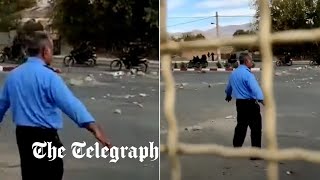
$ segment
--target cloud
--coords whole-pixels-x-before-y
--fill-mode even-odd
[[[227,8],[243,6],[249,6],[250,2],[250,0],[206,0],[201,2],[200,2],[195,5],[195,8],[203,9],[216,8]]]
[[[180,7],[185,3],[184,0],[168,0],[167,3],[168,3],[167,6],[168,10],[173,10]]]

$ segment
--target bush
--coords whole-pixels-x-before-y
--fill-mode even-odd
[[[216,64],[216,65],[218,68],[222,68],[222,66],[221,62],[218,61]]]
[[[232,67],[236,69],[236,67],[237,69],[239,65],[238,62],[236,62],[232,64]]]
[[[226,62],[224,65],[225,68],[230,68],[232,65],[231,64]]]

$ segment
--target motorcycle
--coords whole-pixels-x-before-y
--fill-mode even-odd
[[[187,65],[188,68],[204,68],[208,67],[208,61],[205,59],[200,59],[196,57],[195,56],[192,60],[191,59]]]
[[[65,56],[63,62],[66,67],[72,66],[75,64],[84,64],[88,66],[92,66],[96,65],[97,57],[96,53],[95,52],[95,47],[91,47],[85,52],[81,51],[77,49],[72,50],[69,55]]]
[[[309,61],[309,65],[311,66],[320,65],[320,62],[319,55],[313,55],[312,59]]]
[[[118,59],[112,61],[110,65],[110,70],[112,71],[116,70],[119,71],[122,69],[123,65],[127,70],[132,69],[137,69],[143,72],[147,72],[148,66],[148,61],[140,57],[135,57],[133,60],[133,57],[125,56]]]
[[[12,48],[8,47],[3,48],[0,52],[0,63],[3,63],[7,61],[12,61],[16,63],[20,64],[24,63],[27,59],[28,58],[25,52],[26,51],[21,52],[17,57],[17,55],[15,56],[13,52]]]
[[[276,61],[276,66],[292,66],[293,62],[292,58],[291,57],[288,63],[285,62],[285,59],[281,58]]]

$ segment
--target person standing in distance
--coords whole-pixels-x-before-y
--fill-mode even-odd
[[[248,55],[243,55],[239,57],[240,65],[234,72],[230,75],[228,84],[225,91],[226,95],[226,101],[229,102],[232,100],[232,94],[236,99],[237,119],[237,123],[234,134],[233,143],[233,147],[242,147],[245,139],[248,126],[250,127],[251,131],[251,141],[252,147],[261,148],[262,124],[262,118],[261,118],[259,102],[262,104],[264,99],[263,93],[254,75],[251,71],[253,64],[252,58]],[[260,158],[251,158],[251,160],[256,160]]]
[[[106,137],[101,127],[95,121],[95,120],[78,98],[76,98],[66,85],[61,77],[56,74],[49,66],[53,58],[53,43],[49,35],[44,32],[37,32],[37,31],[28,36],[26,44],[29,57],[27,61],[15,69],[10,72],[5,80],[0,96],[0,122],[2,121],[5,114],[9,107],[11,107],[14,122],[16,126],[16,138],[20,156],[22,180],[62,180],[64,170],[62,158],[57,158],[50,162],[48,157],[41,159],[34,158],[32,147],[34,142],[50,142],[57,148],[63,146],[56,131],[63,128],[63,120],[59,109],[66,114],[81,128],[85,128],[92,133],[101,144],[111,149],[112,145]],[[46,149],[43,153],[47,153]]]

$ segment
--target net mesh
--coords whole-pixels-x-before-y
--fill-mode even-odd
[[[260,16],[259,32],[255,35],[250,35],[232,38],[219,38],[212,40],[205,40],[189,42],[177,42],[169,41],[166,27],[167,11],[167,0],[160,0],[161,19],[160,33],[160,43],[162,74],[165,86],[164,105],[163,109],[168,125],[167,144],[161,144],[161,153],[166,153],[169,159],[171,168],[171,180],[181,180],[181,165],[179,159],[179,155],[185,154],[192,155],[214,155],[223,157],[236,158],[260,157],[267,161],[267,180],[278,180],[278,161],[288,161],[299,160],[314,163],[320,163],[320,152],[309,150],[296,148],[278,149],[276,131],[276,108],[273,89],[273,77],[274,72],[272,58],[273,54],[272,49],[272,43],[287,43],[310,42],[320,40],[320,29],[302,30],[294,30],[271,33],[271,18],[268,0],[259,0]],[[178,126],[175,111],[175,83],[172,72],[171,65],[171,54],[178,53],[186,50],[209,49],[224,46],[233,46],[238,45],[242,46],[257,45],[258,43],[262,59],[262,88],[265,97],[264,118],[266,122],[265,127],[265,132],[267,148],[259,149],[250,147],[246,148],[239,148],[227,147],[216,144],[198,144],[196,145],[179,142]]]

